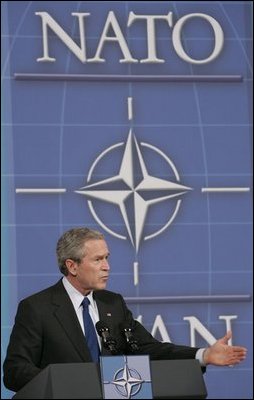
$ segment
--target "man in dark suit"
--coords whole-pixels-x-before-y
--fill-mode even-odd
[[[89,315],[94,325],[99,321],[104,321],[116,343],[118,354],[130,354],[131,350],[127,344],[122,327],[124,325],[131,326],[138,348],[135,354],[149,354],[151,359],[189,359],[198,358],[203,366],[208,364],[221,365],[232,365],[238,363],[246,357],[246,349],[239,346],[228,346],[227,342],[231,335],[230,331],[224,338],[218,340],[214,345],[206,349],[200,349],[191,347],[159,342],[139,323],[134,320],[121,295],[105,290],[110,270],[108,261],[109,251],[103,235],[99,232],[85,228],[76,228],[65,232],[59,240],[57,246],[57,254],[60,271],[65,276],[58,283],[21,301],[19,305],[4,364],[4,382],[7,388],[14,391],[18,391],[44,368],[49,364],[62,363],[80,363],[93,361],[86,337],[86,327],[83,320],[83,301],[86,296],[89,300]],[[96,342],[102,355],[111,354],[109,350],[101,344],[100,338],[97,334]]]

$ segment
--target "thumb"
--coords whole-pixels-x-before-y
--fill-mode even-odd
[[[224,337],[222,337],[220,341],[224,344],[227,344],[228,343],[228,339],[229,341],[232,337],[232,331],[228,331]]]

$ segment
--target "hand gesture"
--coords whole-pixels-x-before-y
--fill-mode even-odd
[[[211,364],[219,366],[229,366],[237,364],[244,360],[246,356],[247,350],[246,348],[238,346],[229,346],[228,341],[232,336],[232,332],[228,331],[226,335],[220,339],[216,341],[213,345],[206,349],[204,353],[204,360],[205,364]]]

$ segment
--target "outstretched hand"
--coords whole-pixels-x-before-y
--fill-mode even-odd
[[[220,339],[216,341],[213,345],[205,350],[204,355],[204,360],[205,364],[211,364],[215,365],[220,366],[234,365],[239,363],[245,359],[247,351],[247,349],[243,347],[237,346],[229,346],[228,341],[232,336],[232,332],[228,331],[226,335]]]

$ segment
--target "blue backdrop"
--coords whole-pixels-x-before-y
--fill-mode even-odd
[[[188,345],[193,344],[192,328],[197,346],[207,346],[207,341],[224,336],[226,329],[225,319],[231,320],[233,343],[245,346],[249,351],[246,361],[233,368],[208,367],[205,377],[209,398],[252,398],[252,188],[252,90],[252,1],[219,2],[91,1],[83,2],[10,1],[2,3],[2,265],[2,360],[4,359],[18,303],[21,299],[60,280],[55,253],[56,241],[64,231],[76,226],[87,226],[104,231],[111,253],[111,277],[107,289],[122,293],[136,317],[142,319],[144,326],[160,339]],[[87,57],[94,57],[109,10],[114,12],[133,57],[139,60],[147,57],[147,37],[145,21],[137,21],[127,28],[128,13],[158,15],[173,13],[173,24],[189,13],[205,13],[216,19],[224,31],[224,46],[215,61],[199,65],[183,61],[176,52],[172,40],[172,29],[163,21],[156,21],[156,43],[158,57],[164,59],[165,63],[118,63],[123,56],[118,42],[106,42],[102,53],[105,63],[82,63],[54,32],[49,29],[49,55],[56,58],[56,62],[38,62],[43,55],[42,20],[35,12],[48,12],[75,42],[80,45],[78,22],[71,12],[86,12],[86,39]],[[201,18],[192,18],[182,29],[182,44],[187,54],[196,59],[207,58],[213,48],[214,34],[209,23]],[[144,177],[148,185],[141,195],[137,187]],[[129,196],[124,204],[119,201],[127,186]],[[2,386],[2,398],[11,398],[12,394]],[[126,182],[109,179],[120,175]],[[133,156],[134,173],[129,160]],[[77,80],[77,73],[86,75]],[[189,82],[184,81],[183,76],[191,78]],[[136,185],[126,185],[133,179]],[[204,326],[198,329],[197,320]],[[111,29],[107,36],[115,36]],[[106,184],[97,184],[107,179]]]

